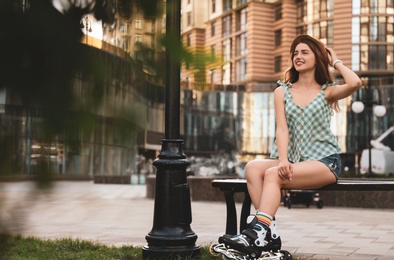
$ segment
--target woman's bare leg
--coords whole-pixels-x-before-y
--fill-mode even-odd
[[[336,182],[336,179],[334,175],[326,165],[318,161],[306,161],[306,162],[293,163],[293,174],[292,181],[287,180],[279,177],[277,167],[271,167],[265,171],[263,186],[261,193],[260,203],[257,208],[261,211],[274,217],[280,204],[281,196],[281,189],[314,189]]]
[[[257,159],[249,162],[245,167],[246,176],[248,191],[251,198],[252,203],[256,210],[259,209],[260,202],[262,195],[264,177],[266,170],[279,164],[278,160],[261,159]]]

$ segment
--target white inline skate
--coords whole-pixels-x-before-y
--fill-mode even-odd
[[[274,219],[273,220],[268,231],[262,230],[260,231],[256,230],[257,216],[252,215],[247,218],[247,227],[240,235],[228,235],[226,234],[220,237],[218,243],[210,245],[210,253],[215,256],[222,255],[223,259],[250,260],[250,259],[263,260],[291,260],[292,256],[287,250],[281,250],[281,239]]]

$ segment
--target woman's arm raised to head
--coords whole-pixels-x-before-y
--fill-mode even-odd
[[[358,75],[350,69],[344,65],[342,61],[338,60],[336,53],[330,48],[326,48],[330,54],[331,58],[330,65],[334,67],[342,76],[345,82],[346,83],[342,85],[338,85],[330,89],[328,96],[329,102],[333,102],[347,97],[362,86],[362,82]]]

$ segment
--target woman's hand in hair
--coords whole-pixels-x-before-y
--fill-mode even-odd
[[[333,49],[326,46],[325,47],[328,53],[330,59],[328,60],[330,60],[330,64],[328,65],[333,66],[333,62],[338,59],[337,56],[337,55]]]

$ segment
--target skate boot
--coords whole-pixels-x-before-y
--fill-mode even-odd
[[[257,258],[264,252],[280,251],[281,246],[281,242],[278,230],[275,221],[272,221],[270,227],[268,231],[259,225],[257,225],[258,221],[256,215],[250,215],[247,220],[247,226],[245,230],[241,232],[241,234],[232,236],[230,235],[224,235],[219,238],[219,243],[222,243],[229,247],[245,254],[249,255],[253,258]]]

